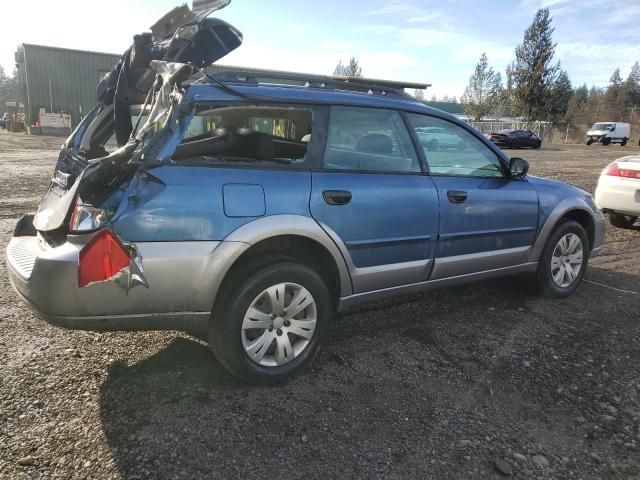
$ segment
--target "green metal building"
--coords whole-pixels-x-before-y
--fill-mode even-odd
[[[119,55],[28,44],[22,44],[17,49],[15,57],[22,98],[25,108],[26,125],[34,125],[37,120],[40,109],[44,108],[48,112],[65,112],[71,115],[72,128],[76,127],[80,120],[96,103],[96,88],[99,81],[105,74],[111,71],[119,59]]]

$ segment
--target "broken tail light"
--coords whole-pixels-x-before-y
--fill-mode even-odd
[[[617,162],[613,162],[605,168],[604,173],[609,176],[615,176],[625,178],[640,179],[640,171],[637,170],[620,168],[619,164]]]
[[[110,231],[105,229],[96,234],[84,247],[80,252],[79,257],[78,280],[79,286],[83,287],[95,282],[99,282],[108,280],[114,277],[124,270],[128,269],[131,261],[129,253],[120,240]]]
[[[71,216],[69,224],[69,228],[70,232],[75,233],[83,232],[84,233],[100,229],[106,225],[108,217],[106,210],[98,208],[82,203],[80,199],[78,198]]]

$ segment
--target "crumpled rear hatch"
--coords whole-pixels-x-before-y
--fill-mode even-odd
[[[243,40],[241,32],[231,25],[217,18],[207,18],[211,13],[228,5],[231,0],[194,0],[192,9],[185,4],[170,11],[155,23],[148,32],[134,36],[133,44],[122,56],[112,71],[103,78],[97,87],[97,104],[87,115],[63,145],[48,192],[44,195],[32,223],[39,232],[50,232],[61,229],[68,221],[71,208],[75,200],[79,184],[87,167],[98,162],[109,162],[116,155],[121,163],[124,156],[130,155],[133,149],[128,147],[134,127],[132,108],[145,104],[156,79],[156,74],[152,68],[152,62],[156,60],[186,64],[198,69],[206,68],[240,46]],[[110,154],[106,147],[108,143],[120,149]]]

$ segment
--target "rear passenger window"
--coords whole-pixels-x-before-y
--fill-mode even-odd
[[[312,110],[300,107],[268,105],[270,106],[247,105],[219,106],[204,104],[196,105],[194,116],[186,127],[184,136],[172,157],[173,161],[224,162],[237,162],[244,165],[257,162],[269,162],[282,164],[301,165],[305,162],[311,137],[313,114]]]
[[[408,132],[399,112],[390,110],[350,107],[332,107],[327,143],[324,159],[324,166],[328,169],[351,170],[367,172],[420,173],[419,163]]]
[[[500,161],[495,153],[481,141],[465,129],[451,122],[430,116],[417,114],[408,114],[409,121],[423,150],[432,175],[479,177],[503,177],[504,173]]]

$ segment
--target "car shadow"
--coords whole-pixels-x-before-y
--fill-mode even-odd
[[[402,436],[418,441],[432,422],[439,396],[447,394],[438,388],[449,384],[450,371],[412,383],[403,378],[407,366],[402,362],[390,364],[394,353],[385,353],[380,360],[380,377],[359,373],[368,359],[368,352],[389,341],[405,342],[402,331],[412,331],[411,342],[418,342],[418,349],[431,348],[443,356],[442,364],[449,369],[457,362],[477,373],[490,372],[493,362],[476,350],[481,337],[500,338],[518,322],[525,322],[521,306],[540,310],[536,315],[556,316],[556,311],[581,309],[595,321],[621,297],[601,286],[586,282],[568,301],[539,300],[521,287],[527,280],[507,278],[380,302],[349,311],[337,319],[337,329],[326,342],[327,347],[309,369],[287,384],[275,387],[259,387],[242,384],[227,373],[204,342],[180,335],[155,354],[133,365],[113,363],[100,389],[100,413],[104,434],[114,462],[123,478],[211,478],[285,476],[300,462],[326,466],[336,462],[344,471],[366,469],[387,468],[407,453],[405,442],[396,438],[394,405],[405,405],[415,418],[403,427]],[[590,268],[587,277],[590,281],[621,289],[640,284],[640,277],[600,268]],[[462,332],[469,330],[468,334],[456,335],[454,344],[442,345],[444,339],[433,332],[448,332],[457,318]],[[443,427],[444,442],[455,442],[456,434]],[[351,454],[349,445],[361,445],[367,456]],[[431,312],[446,312],[439,317],[425,314],[426,307]],[[474,312],[487,312],[496,319],[480,316]],[[473,390],[463,382],[457,388]],[[485,395],[484,390],[476,390],[474,395]]]

